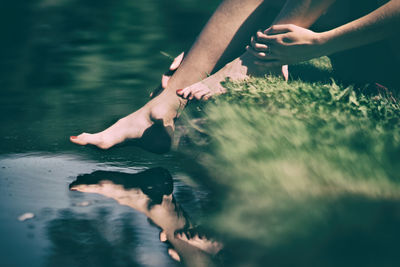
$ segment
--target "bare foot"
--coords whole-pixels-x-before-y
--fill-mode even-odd
[[[181,230],[176,233],[176,237],[181,240],[211,255],[216,255],[223,247],[222,243],[207,238],[207,237],[196,232],[196,229],[188,229],[186,230]]]
[[[280,67],[276,69],[269,69],[267,70],[261,66],[254,64],[254,59],[247,51],[245,54],[228,64],[216,73],[197,83],[183,89],[177,91],[177,94],[186,99],[190,100],[194,98],[198,100],[206,100],[215,95],[219,95],[225,93],[226,89],[222,86],[221,82],[225,81],[228,78],[233,81],[239,81],[244,80],[250,77],[262,77],[267,74],[282,74],[286,81],[288,77],[288,71],[287,66]]]
[[[170,149],[174,128],[174,119],[177,117],[179,108],[184,104],[178,97],[169,95],[165,91],[161,95],[153,99],[137,111],[119,120],[110,127],[103,131],[94,134],[84,133],[77,136],[71,136],[69,141],[81,145],[85,145],[89,144],[94,145],[102,149],[107,149],[128,139],[133,139],[137,141],[137,145],[149,151],[156,153],[165,153]]]

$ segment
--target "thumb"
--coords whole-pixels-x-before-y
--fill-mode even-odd
[[[184,56],[184,52],[183,52],[177,56],[173,61],[172,64],[171,64],[169,69],[172,71],[177,69],[180,65],[182,61]]]
[[[286,82],[287,81],[288,81],[289,76],[288,65],[283,65],[282,68],[282,74]]]
[[[285,24],[281,25],[274,25],[270,27],[264,31],[264,34],[271,35],[286,33],[290,31],[290,25],[286,25]]]

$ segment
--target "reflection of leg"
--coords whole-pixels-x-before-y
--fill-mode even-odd
[[[160,95],[150,101],[142,108],[128,116],[122,119],[104,131],[94,134],[90,134],[84,133],[78,136],[71,137],[71,141],[80,145],[92,144],[104,149],[110,148],[116,144],[122,142],[126,139],[138,139],[143,137],[146,133],[159,143],[149,149],[154,152],[165,152],[170,144],[170,139],[173,133],[174,127],[174,120],[178,115],[178,109],[186,103],[175,94],[177,89],[185,87],[197,82],[206,77],[206,74],[211,72],[222,57],[227,59],[234,54],[238,53],[238,47],[244,47],[244,43],[248,41],[249,34],[253,33],[258,26],[256,18],[261,19],[265,19],[262,15],[271,2],[283,2],[278,0],[273,1],[251,0],[247,1],[235,0],[225,0],[219,7],[206,25],[179,68],[174,74],[169,81],[168,86]],[[159,140],[155,137],[164,132],[165,140]],[[151,142],[145,142],[144,147],[148,147]],[[153,128],[154,125],[159,125],[159,127]]]
[[[177,256],[189,266],[213,266],[210,255],[182,240],[175,236],[176,231],[183,228],[191,228],[191,223],[185,213],[175,201],[172,194],[172,178],[166,170],[161,168],[154,168],[138,174],[130,174],[114,172],[101,171],[97,171],[91,174],[82,175],[70,185],[70,190],[83,192],[100,194],[115,199],[120,204],[128,206],[144,214],[163,230],[159,240],[168,240],[177,252]],[[171,256],[174,256],[174,251],[170,250]]]

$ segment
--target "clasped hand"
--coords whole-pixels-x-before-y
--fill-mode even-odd
[[[321,56],[323,55],[322,48],[322,43],[320,40],[320,34],[304,28],[291,24],[285,25],[276,25],[272,26],[263,32],[259,31],[251,39],[251,45],[246,47],[249,52],[257,58],[256,64],[268,67],[273,67],[297,63]]]

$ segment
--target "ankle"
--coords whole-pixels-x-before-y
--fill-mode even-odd
[[[187,100],[177,95],[175,90],[169,90],[169,92],[164,92],[158,96],[148,103],[150,105],[150,109],[153,110],[163,110],[165,114],[166,113],[170,113],[174,116],[182,111],[186,105],[187,104]]]

